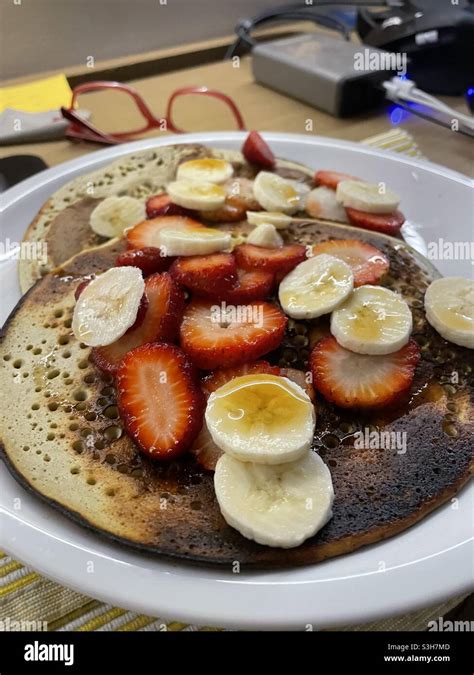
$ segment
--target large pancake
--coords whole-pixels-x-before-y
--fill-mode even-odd
[[[93,232],[89,225],[90,213],[100,200],[113,195],[126,195],[142,199],[165,190],[167,184],[175,178],[177,168],[183,161],[211,156],[225,159],[234,165],[234,176],[254,178],[257,168],[248,164],[240,152],[211,148],[198,144],[180,144],[160,147],[127,155],[91,173],[82,175],[68,182],[50,197],[26,231],[23,240],[27,242],[43,242],[47,244],[47,259],[45,263],[28,259],[21,259],[19,265],[20,288],[24,294],[39,278],[78,253],[93,246],[101,244],[104,240]],[[277,160],[275,172],[289,178],[312,178],[314,172],[306,167],[286,160]]]
[[[426,322],[422,308],[423,294],[435,270],[401,243],[383,235],[363,232],[347,226],[295,222],[287,236],[305,242],[336,238],[359,238],[379,246],[391,259],[391,271],[386,285],[402,292],[411,305],[414,317],[414,337],[421,344],[422,358],[416,374],[411,402],[403,409],[362,417],[350,411],[343,412],[319,399],[317,428],[314,445],[330,468],[336,494],[333,517],[319,533],[294,550],[275,549],[253,543],[228,526],[222,518],[214,495],[212,475],[201,470],[190,457],[168,464],[154,464],[140,454],[124,432],[116,415],[114,385],[89,362],[89,348],[79,344],[70,331],[74,291],[78,278],[110,267],[123,244],[117,241],[74,257],[59,272],[45,276],[20,302],[6,324],[2,338],[0,435],[6,466],[22,484],[70,518],[100,534],[149,552],[213,563],[233,563],[265,566],[308,564],[347,552],[399,533],[453,496],[467,481],[472,471],[474,418],[473,352],[445,342]],[[290,322],[286,342],[273,356],[273,361],[305,368],[308,346],[325,327],[323,323]],[[353,432],[370,424],[386,431],[406,432],[407,449],[404,455],[391,450],[353,448]]]

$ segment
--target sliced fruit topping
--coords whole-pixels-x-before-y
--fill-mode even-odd
[[[377,248],[365,242],[358,240],[329,240],[312,246],[313,255],[328,254],[342,260],[350,266],[354,277],[354,286],[357,287],[366,284],[379,284],[389,270],[389,259]]]
[[[224,160],[216,158],[205,158],[186,161],[180,164],[177,171],[177,180],[186,180],[199,182],[218,183],[222,183],[229,179],[233,174],[233,169],[232,164]]]
[[[401,199],[393,192],[382,184],[373,184],[355,180],[340,181],[337,186],[336,195],[338,200],[344,207],[351,208],[361,211],[378,214],[384,214],[391,213],[397,209]]]
[[[397,210],[389,214],[377,214],[369,213],[350,208],[347,208],[346,211],[349,221],[352,225],[363,228],[368,230],[375,231],[390,235],[395,236],[399,233],[401,227],[405,221],[403,214]]]
[[[425,308],[427,320],[443,338],[455,344],[469,348],[474,350],[474,280],[457,277],[445,277],[433,281],[428,288],[425,295]]]
[[[207,428],[206,424],[204,424],[198,436],[190,449],[190,453],[194,456],[198,464],[207,471],[215,471],[215,469],[218,459],[222,456],[223,452],[214,442]]]
[[[242,461],[263,464],[279,464],[297,460],[310,449],[313,439],[316,420],[314,406],[304,390],[292,381],[278,376],[266,374],[251,374],[234,378],[209,395],[205,415],[207,427],[216,445],[225,452]]]
[[[317,171],[314,178],[314,182],[316,186],[323,186],[331,189],[336,191],[339,182],[348,180],[352,181],[356,181],[361,180],[356,177],[347,174],[334,171]]]
[[[343,303],[353,290],[353,275],[351,269],[344,261],[326,254],[322,254],[306,260],[300,264],[281,281],[279,288],[279,300],[286,314],[293,318],[302,319],[312,319],[332,311]]]
[[[276,162],[275,157],[270,147],[258,132],[254,130],[250,132],[242,148],[242,153],[247,161],[250,163],[256,164],[264,168],[272,169],[275,165]]]
[[[255,179],[253,189],[255,197],[260,205],[265,209],[269,211],[280,211],[286,214],[292,214],[302,208],[302,198],[301,193],[297,190],[293,181],[282,178],[276,174],[269,172],[261,171]]]
[[[143,293],[138,309],[137,314],[135,321],[126,331],[125,335],[133,331],[141,325],[145,317],[149,304],[147,294]]]
[[[160,193],[149,198],[146,203],[146,213],[148,218],[156,218],[154,217],[169,215],[169,216],[176,215],[192,217],[193,216],[193,212],[178,205],[173,203],[167,193]]]
[[[413,380],[415,369],[420,357],[419,347],[413,339],[399,350],[388,355],[374,356],[356,354],[340,346],[333,336],[328,336],[319,341],[311,353],[309,361],[315,388],[328,400],[343,408],[376,408],[393,404],[408,392]]]
[[[230,248],[232,240],[230,233],[215,229],[200,226],[193,228],[163,228],[160,233],[161,249],[168,256],[187,256],[206,255],[222,251]]]
[[[356,289],[344,304],[333,312],[331,318],[331,332],[339,344],[347,349],[360,354],[381,355],[396,352],[408,342],[412,328],[412,314],[405,300],[398,294],[386,288],[379,286],[364,285]]]
[[[292,548],[300,545],[324,526],[332,516],[332,506],[334,499],[334,492],[330,473],[320,456],[313,452],[309,452],[302,458],[294,462],[279,465],[269,466],[239,461],[225,454],[218,461],[214,478],[214,486],[221,513],[228,524],[238,530],[243,536],[260,544],[284,548]]]
[[[283,240],[281,236],[277,231],[274,225],[270,223],[262,223],[254,228],[254,230],[247,236],[247,243],[261,247],[274,248],[279,248],[283,246]]]
[[[261,360],[251,362],[232,368],[225,368],[216,370],[203,379],[202,384],[202,388],[206,398],[212,393],[228,382],[236,378],[244,375],[257,374],[269,374],[277,376],[281,374],[278,366],[271,366],[267,361]]]
[[[257,300],[263,300],[269,296],[274,286],[274,276],[272,273],[258,270],[249,271],[238,269],[238,284],[233,288],[228,290],[224,290],[217,288],[210,293],[205,294],[206,297],[236,305],[245,304]]]
[[[248,210],[246,214],[249,224],[257,226],[261,224],[270,223],[274,225],[278,229],[283,229],[288,227],[292,223],[292,218],[288,215],[280,212],[258,211],[252,211]]]
[[[127,196],[111,196],[103,200],[95,207],[90,216],[90,225],[92,230],[98,235],[109,238],[122,236],[125,229],[135,225],[143,220],[146,216],[146,212],[144,203],[134,198]]]
[[[77,301],[83,291],[88,285],[90,283],[91,279],[86,279],[84,280],[78,284],[75,290],[74,295],[75,300]]]
[[[306,393],[314,404],[315,398],[315,394],[314,389],[311,383],[312,378],[311,373],[307,373],[301,370],[296,369],[292,368],[280,368],[280,375],[287,378],[293,382],[299,385]]]
[[[325,186],[321,186],[313,189],[308,195],[306,201],[306,211],[311,217],[325,219],[340,222],[348,222],[348,218],[345,209],[337,199],[335,191]]]
[[[148,457],[158,460],[168,460],[176,458],[189,448],[201,430],[204,401],[202,393],[197,385],[193,366],[185,354],[176,346],[165,344],[148,344],[132,350],[125,357],[117,374],[117,400],[122,419],[131,438]]]
[[[140,249],[149,247],[160,248],[162,244],[161,237],[161,233],[163,229],[167,228],[184,230],[189,229],[193,230],[198,227],[201,227],[201,223],[193,219],[182,216],[163,216],[152,219],[143,221],[127,232],[127,243],[129,248],[138,248]]]
[[[77,339],[90,346],[109,345],[121,337],[135,322],[145,287],[141,272],[138,268],[130,267],[118,268],[114,267],[90,281],[80,294],[75,306],[72,323],[72,329]]]
[[[144,278],[154,273],[166,271],[170,266],[175,258],[164,256],[159,248],[151,247],[146,247],[141,249],[132,249],[122,252],[117,258],[115,263],[116,267],[127,266],[137,267],[142,271]]]
[[[202,381],[201,386],[204,394],[207,399],[211,393],[227,382],[235,378],[246,374],[255,373],[266,373],[279,375],[279,368],[271,365],[265,361],[256,361],[233,368],[221,369],[217,370],[212,373]],[[214,442],[205,423],[190,451],[195,457],[198,464],[208,471],[214,471],[217,461],[223,452]]]
[[[222,223],[229,222],[237,222],[245,220],[247,209],[259,210],[260,206],[253,194],[253,181],[246,178],[238,178],[234,177],[226,182],[223,186],[225,190],[226,194],[225,202],[223,206],[213,211],[204,211],[200,214],[202,218],[210,222]]]
[[[237,267],[233,255],[226,253],[218,253],[205,256],[193,256],[178,258],[171,267],[170,272],[174,279],[180,284],[197,293],[214,293],[216,289],[223,290],[228,290],[234,287],[238,282]]]
[[[201,181],[179,180],[168,184],[167,189],[170,196],[173,202],[186,208],[204,211],[217,209],[224,205],[226,194],[223,187],[214,183]]]
[[[287,320],[283,313],[275,306],[267,302],[253,302],[246,305],[216,305],[211,301],[195,301],[190,303],[186,309],[181,326],[181,346],[188,353],[199,368],[210,369],[235,366],[257,358],[277,348],[283,339]]]
[[[148,277],[145,282],[145,290],[148,301],[148,307],[142,322],[138,327],[107,347],[98,347],[92,350],[91,356],[94,363],[102,370],[115,374],[125,354],[131,350],[144,344],[157,341],[172,341],[176,339],[184,307],[184,293],[167,272]]]
[[[277,249],[263,247],[250,244],[242,244],[233,251],[236,258],[237,265],[243,269],[252,270],[258,270],[272,272],[287,273],[293,269],[300,263],[306,259],[306,248],[298,244],[292,244],[283,246]]]

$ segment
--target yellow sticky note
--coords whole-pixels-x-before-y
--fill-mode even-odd
[[[63,106],[69,107],[71,101],[72,93],[65,74],[58,75],[28,83],[15,86],[0,87],[0,112],[8,108],[34,113],[57,109]]]

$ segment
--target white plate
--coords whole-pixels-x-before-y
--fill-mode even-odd
[[[453,500],[405,532],[386,541],[317,565],[291,570],[264,572],[239,571],[171,562],[114,545],[76,525],[23,490],[0,465],[0,547],[48,577],[85,594],[134,611],[192,623],[222,627],[267,629],[290,628],[305,630],[310,623],[313,629],[365,621],[412,610],[467,591],[472,585],[473,550],[472,541],[473,486],[467,487]],[[402,208],[426,241],[442,238],[452,241],[470,240],[472,219],[471,183],[467,178],[445,168],[347,142],[309,136],[271,133],[266,135],[277,155],[317,168],[331,168],[375,181],[384,180],[402,196]],[[55,167],[25,181],[1,197],[6,209],[2,221],[2,240],[19,241],[23,231],[52,192],[76,176],[95,169],[126,153],[168,143],[201,142],[226,148],[240,148],[243,133],[208,133],[148,140],[103,150]],[[20,296],[14,259],[0,265],[2,323]],[[443,262],[435,263],[444,274],[472,275],[471,261]]]

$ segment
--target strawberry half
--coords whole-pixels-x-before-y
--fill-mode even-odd
[[[315,256],[323,253],[331,255],[344,261],[351,267],[354,277],[354,286],[358,287],[365,284],[369,284],[378,285],[387,273],[390,265],[389,260],[379,249],[365,242],[358,240],[329,240],[318,244],[313,247],[312,251]]]
[[[214,442],[205,423],[204,423],[200,432],[190,449],[190,453],[195,457],[197,463],[203,468],[208,471],[214,471],[218,460],[224,453]]]
[[[287,320],[284,314],[274,305],[267,302],[255,302],[244,305],[216,305],[211,301],[203,301],[195,300],[190,303],[185,311],[180,331],[181,347],[188,353],[199,368],[208,369],[223,367],[232,367],[260,357],[278,347],[284,336]]]
[[[311,354],[309,360],[315,388],[328,400],[343,408],[371,409],[392,405],[401,399],[408,391],[412,383],[416,366],[420,358],[420,351],[416,342],[412,339],[400,350],[391,354],[380,356],[362,355],[351,352],[340,346],[332,335],[318,341]]]
[[[142,270],[143,276],[146,277],[154,273],[166,271],[176,258],[163,256],[159,248],[150,247],[138,249],[131,249],[123,252],[116,258],[115,266],[132,266],[137,267]]]
[[[365,229],[379,232],[390,235],[395,236],[399,233],[401,227],[405,221],[404,215],[398,210],[388,214],[377,214],[360,211],[349,207],[345,209],[349,220],[352,225]]]
[[[246,363],[237,367],[218,369],[211,373],[202,380],[202,388],[206,398],[213,392],[231,380],[245,375],[254,374],[270,374],[280,376],[280,371],[279,367],[270,365],[267,361],[262,360]]]
[[[248,270],[257,270],[281,274],[285,275],[306,259],[306,249],[303,245],[295,244],[286,245],[278,248],[270,248],[262,247],[251,244],[243,244],[236,247],[234,253],[238,267]]]
[[[146,203],[146,209],[147,217],[151,219],[160,216],[173,216],[175,215],[192,217],[193,211],[180,206],[172,202],[171,199],[167,193],[160,193],[149,198]]]
[[[314,182],[316,186],[324,186],[336,190],[339,182],[346,180],[361,180],[358,178],[344,173],[333,171],[316,171],[314,178]]]
[[[217,288],[224,291],[230,289],[236,285],[238,279],[237,272],[237,268],[234,257],[229,253],[217,253],[211,255],[180,257],[174,262],[170,269],[170,273],[176,281],[196,293],[212,293]]]
[[[254,130],[250,132],[242,148],[242,154],[249,163],[257,164],[261,167],[270,169],[274,168],[276,162],[275,157],[270,147],[258,132]]]
[[[255,270],[251,271],[237,269],[237,274],[238,282],[233,288],[226,290],[216,287],[209,292],[205,293],[201,292],[200,296],[219,301],[224,301],[230,304],[245,304],[257,300],[263,300],[269,296],[274,286],[274,275],[269,272]]]
[[[148,301],[148,308],[140,325],[123,336],[115,342],[109,345],[92,349],[91,356],[92,360],[101,370],[114,374],[116,373],[124,356],[133,349],[144,344],[159,341],[171,341],[176,339],[184,307],[184,293],[167,272],[153,275],[145,279],[145,291]]]
[[[149,247],[160,248],[160,231],[164,228],[182,229],[202,227],[201,223],[188,217],[182,216],[172,216],[168,215],[159,217],[141,222],[129,230],[126,235],[127,239],[128,248],[135,249],[141,249]]]
[[[117,401],[121,416],[130,437],[148,457],[157,460],[169,460],[178,457],[190,447],[197,436],[202,426],[204,407],[204,397],[197,383],[194,367],[185,354],[174,345],[158,343],[145,345],[132,350],[125,356],[117,374]]]

